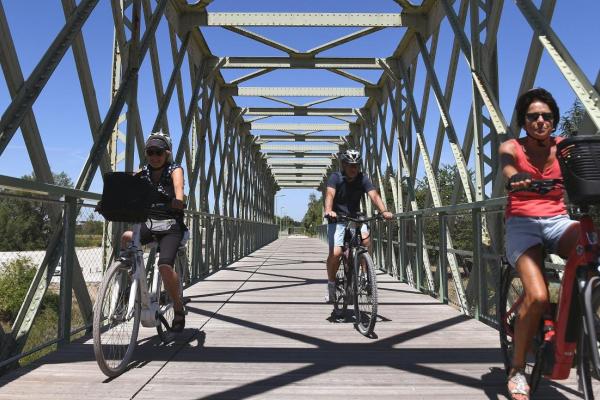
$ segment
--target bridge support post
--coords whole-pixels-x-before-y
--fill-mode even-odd
[[[424,249],[423,230],[423,225],[422,214],[415,215],[416,221],[416,228],[417,232],[416,237],[417,242],[416,249],[416,288],[420,291],[422,291],[422,281],[423,259],[423,253],[427,250]]]
[[[407,282],[406,275],[406,255],[405,251],[406,247],[406,238],[405,233],[404,222],[399,216],[397,220],[398,228],[398,277],[401,282]]]
[[[448,304],[448,288],[447,265],[447,243],[446,239],[447,225],[447,215],[441,211],[438,216],[439,220],[439,253],[438,258],[439,296],[440,303]]]
[[[63,232],[64,236],[64,242],[62,258],[60,293],[60,322],[58,335],[59,339],[59,345],[69,344],[70,340],[71,328],[73,273],[75,265],[74,259],[75,245],[75,235],[77,211],[77,199],[68,195],[65,199],[64,228]]]
[[[473,291],[475,298],[473,303],[475,307],[475,311],[474,315],[476,319],[481,320],[482,316],[486,314],[486,301],[483,300],[486,298],[485,271],[485,267],[482,256],[482,231],[481,208],[475,208],[472,213],[473,253],[473,270],[476,274],[469,279],[475,279],[475,290]]]

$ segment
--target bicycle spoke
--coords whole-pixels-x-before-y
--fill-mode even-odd
[[[123,372],[131,358],[137,337],[139,326],[139,299],[130,299],[137,294],[132,292],[132,281],[128,268],[122,264],[115,264],[108,270],[102,283],[94,313],[93,331],[94,335],[94,349],[97,361],[102,371],[108,376],[115,376]]]

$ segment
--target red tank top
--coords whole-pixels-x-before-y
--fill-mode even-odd
[[[509,192],[506,210],[506,218],[513,216],[530,217],[549,217],[558,215],[567,214],[566,207],[564,201],[564,191],[562,185],[543,195],[535,192],[522,191],[514,193]],[[516,139],[510,139],[514,142],[515,148],[515,166],[518,171],[529,173],[533,179],[539,180],[544,179],[562,179],[562,175],[558,161],[556,157],[552,165],[541,171],[529,162],[523,150],[521,143]],[[556,137],[554,145],[558,144],[564,138]]]

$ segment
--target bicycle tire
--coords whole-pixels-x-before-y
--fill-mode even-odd
[[[93,330],[93,343],[95,358],[102,372],[109,377],[116,377],[126,370],[133,355],[137,341],[140,318],[140,311],[139,288],[133,295],[131,291],[132,280],[130,272],[132,268],[121,262],[116,262],[108,269],[102,281],[97,299],[94,307]],[[136,296],[132,315],[124,320],[131,295]]]
[[[371,257],[368,252],[363,252],[357,255],[356,266],[353,276],[354,307],[356,322],[356,326],[360,333],[368,337],[373,333],[377,317],[378,296],[377,291],[377,282],[374,264]]]
[[[334,312],[337,317],[341,317],[346,315],[348,305],[349,301],[349,292],[348,277],[346,273],[345,259],[342,257],[339,264],[335,279],[335,298],[333,302],[334,308]]]
[[[577,346],[577,372],[580,388],[582,388],[584,397],[585,400],[593,400],[594,396],[591,377],[593,369],[589,349],[590,346],[589,339],[582,326],[579,334]]]
[[[505,264],[502,268],[500,284],[500,291],[497,314],[499,318],[499,335],[505,370],[507,376],[510,371],[512,365],[513,349],[513,334],[514,326],[518,313],[518,306],[508,315],[516,301],[519,299],[523,291],[522,284],[515,269]],[[543,369],[544,356],[540,345],[542,336],[538,333],[534,338],[531,353],[527,355],[525,367],[525,373],[530,376],[530,395],[534,393],[537,388],[540,381]]]

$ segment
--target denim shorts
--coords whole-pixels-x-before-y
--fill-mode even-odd
[[[331,249],[336,246],[341,247],[344,243],[344,234],[347,223],[328,223],[328,236],[329,248]],[[361,229],[362,235],[364,238],[369,231],[367,224],[362,224]]]
[[[526,217],[512,216],[506,222],[506,256],[511,265],[515,266],[518,259],[525,251],[534,246],[541,244],[551,253],[556,253],[560,239],[567,229],[578,222],[570,219],[567,214],[550,217]]]

